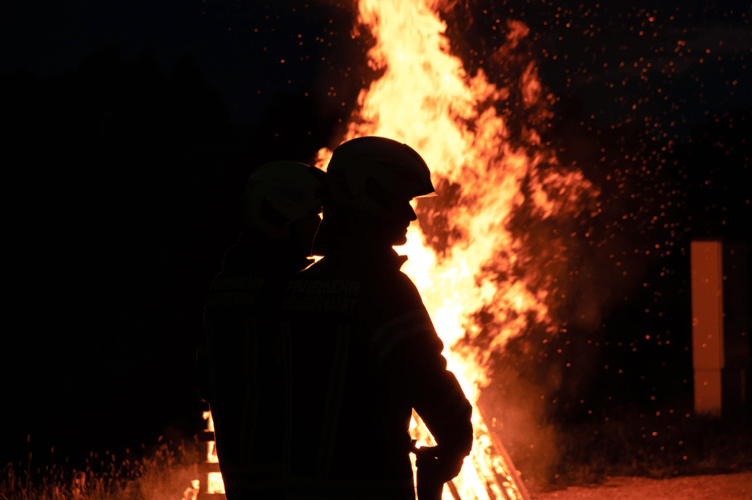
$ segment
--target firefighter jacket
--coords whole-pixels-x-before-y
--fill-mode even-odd
[[[283,253],[260,255],[250,242],[229,248],[224,258],[223,268],[212,284],[204,309],[204,326],[197,350],[197,374],[200,397],[210,404],[215,428],[216,448],[228,498],[234,500],[233,470],[248,470],[252,464],[249,454],[252,450],[270,450],[269,458],[273,458],[280,436],[265,432],[274,427],[283,414],[284,396],[275,384],[265,384],[266,376],[272,379],[282,377],[283,373],[280,366],[271,355],[276,345],[274,333],[256,324],[256,310],[272,307],[289,279],[309,264],[309,260],[296,260]]]
[[[258,309],[253,320],[259,336],[276,329],[274,337],[254,339],[245,354],[254,374],[247,379],[255,395],[249,402],[254,418],[243,424],[252,426],[244,460],[247,467],[230,470],[222,467],[225,483],[253,498],[326,499],[370,500],[374,499],[414,500],[414,484],[409,455],[411,441],[408,429],[414,407],[437,441],[445,460],[460,464],[472,447],[471,406],[440,352],[444,349],[415,286],[399,269],[404,260],[392,250],[388,253],[328,256],[288,282],[278,302]]]

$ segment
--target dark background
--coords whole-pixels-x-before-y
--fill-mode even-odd
[[[193,375],[195,338],[201,326],[203,299],[224,253],[239,234],[239,197],[247,174],[258,165],[278,158],[310,162],[319,148],[339,143],[359,90],[377,76],[366,66],[367,29],[355,36],[353,4],[344,2],[114,1],[103,3],[82,0],[63,2],[9,2],[0,7],[0,78],[4,184],[8,230],[6,264],[9,293],[2,349],[2,462],[26,460],[28,434],[35,457],[44,463],[51,447],[74,462],[90,451],[134,449],[158,439],[190,439],[201,425]],[[689,241],[695,237],[721,237],[743,251],[750,246],[749,144],[752,120],[750,5],[740,2],[478,2],[459,3],[443,11],[453,49],[472,75],[481,66],[495,84],[506,85],[520,77],[520,67],[492,56],[503,42],[507,19],[521,20],[531,28],[517,55],[537,61],[541,82],[557,98],[543,138],[565,167],[578,168],[601,190],[599,215],[572,222],[570,253],[558,276],[566,297],[553,304],[560,331],[542,347],[534,331],[512,343],[500,371],[507,370],[496,388],[503,394],[515,379],[517,407],[532,407],[546,418],[565,421],[598,417],[626,408],[691,407],[691,315],[689,291]],[[740,273],[734,286],[741,291],[733,307],[749,312],[749,286]],[[497,106],[514,125],[518,104],[512,99]],[[536,343],[532,358],[524,343]]]

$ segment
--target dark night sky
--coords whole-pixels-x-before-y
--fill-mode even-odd
[[[252,167],[278,158],[309,161],[318,148],[336,143],[360,89],[375,76],[366,66],[367,35],[352,37],[353,11],[334,2],[126,1],[80,2],[5,2],[0,9],[0,77],[10,223],[8,278],[12,292],[2,353],[4,434],[0,462],[23,458],[29,432],[37,457],[54,445],[59,453],[82,457],[89,450],[119,449],[155,442],[158,435],[191,436],[198,424],[192,371],[193,340],[201,323],[201,302],[225,251],[237,236],[239,187]],[[564,165],[579,168],[602,190],[602,214],[574,237],[569,282],[572,297],[595,296],[595,290],[614,289],[594,301],[601,324],[577,323],[580,303],[562,301],[561,318],[570,323],[569,332],[548,347],[573,349],[572,358],[622,363],[628,382],[601,374],[594,385],[592,365],[571,375],[571,400],[579,400],[578,390],[596,400],[595,408],[613,408],[614,384],[625,390],[620,405],[664,391],[668,403],[686,396],[688,375],[688,242],[691,237],[717,236],[750,245],[749,134],[752,121],[750,4],[741,2],[540,2],[475,0],[444,13],[453,47],[471,73],[481,66],[499,86],[518,76],[515,68],[491,57],[502,43],[507,19],[523,20],[532,30],[520,50],[538,62],[542,82],[558,99],[544,137]],[[673,349],[643,341],[638,355],[615,348],[673,329]],[[667,363],[672,375],[639,367]],[[514,116],[514,102],[499,107]]]

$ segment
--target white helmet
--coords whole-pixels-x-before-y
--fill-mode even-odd
[[[277,238],[282,238],[290,235],[289,228],[290,223],[321,212],[321,193],[324,187],[324,174],[320,170],[301,163],[289,161],[278,161],[263,165],[250,174],[243,195],[243,218],[246,226]]]
[[[387,218],[397,202],[409,201],[413,198],[425,196],[436,193],[431,181],[429,169],[422,157],[413,149],[405,144],[382,137],[361,137],[346,142],[335,149],[327,169],[327,176],[332,200],[337,203],[366,212],[381,218]]]

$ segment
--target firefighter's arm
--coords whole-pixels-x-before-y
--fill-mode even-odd
[[[437,442],[437,474],[447,481],[459,474],[464,458],[471,452],[473,437],[471,418],[472,408],[453,373],[447,369],[447,361],[442,355],[443,345],[434,328],[417,290],[408,279],[409,286],[403,285],[402,289],[409,291],[400,298],[401,312],[383,324],[375,333],[374,341],[376,357],[390,386],[403,395],[420,416]]]
[[[441,354],[443,345],[434,331],[424,336],[417,336],[411,340],[407,340],[395,350],[395,358],[400,359],[411,379],[410,388],[413,392],[413,406],[435,439],[437,446],[432,451],[437,461],[423,461],[432,464],[433,474],[443,482],[450,480],[458,474],[465,458],[469,455],[473,444],[472,407],[463,392],[454,374],[448,370],[446,360]]]

